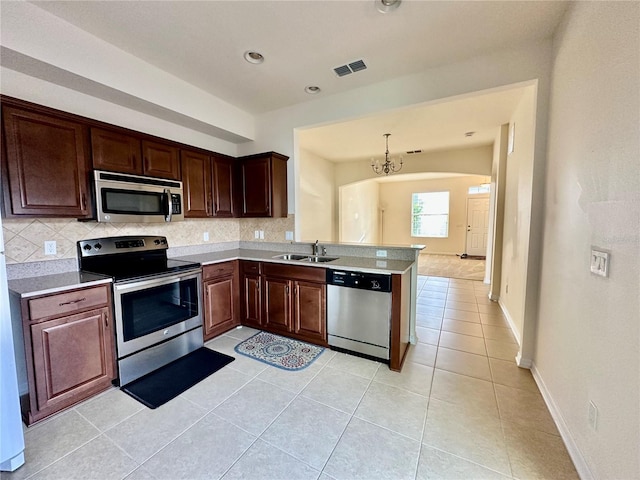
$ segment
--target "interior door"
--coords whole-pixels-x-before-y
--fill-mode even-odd
[[[489,196],[482,196],[480,197],[476,196],[467,198],[467,224],[466,247],[466,254],[470,256],[486,256],[489,221]]]

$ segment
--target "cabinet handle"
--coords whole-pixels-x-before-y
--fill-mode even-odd
[[[108,316],[109,315],[105,314],[105,327],[107,328],[109,327]]]
[[[212,212],[211,204],[211,200],[209,197],[207,200],[207,214],[211,214]]]
[[[84,193],[82,193],[81,198],[81,207],[84,211],[86,208],[86,194]]]
[[[288,284],[286,287],[286,294],[288,295],[290,290]]]
[[[79,303],[86,300],[86,297],[83,297],[83,298],[66,302],[60,303],[59,302],[59,306],[61,306],[73,304]]]

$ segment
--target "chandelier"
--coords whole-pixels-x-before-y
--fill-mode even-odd
[[[388,175],[392,173],[400,171],[403,165],[403,160],[401,156],[399,159],[399,166],[396,164],[395,159],[389,159],[388,139],[391,134],[389,133],[383,134],[386,138],[386,144],[385,159],[384,163],[379,163],[381,161],[372,159],[371,166],[374,172],[379,175]]]

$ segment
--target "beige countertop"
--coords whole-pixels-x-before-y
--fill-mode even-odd
[[[273,258],[285,253],[281,251],[242,249],[232,249],[220,251],[172,257],[181,260],[185,260],[199,263],[203,265],[209,265],[237,259],[246,260],[279,263],[293,265],[335,269],[351,271],[362,271],[371,273],[392,274],[401,274],[408,270],[415,263],[410,261],[348,256],[340,256],[335,260],[323,263],[317,263],[304,261]],[[55,293],[71,289],[85,287],[112,282],[110,277],[76,271],[62,273],[10,280],[8,283],[10,292],[22,298],[26,298]]]
[[[197,262],[206,265],[213,264],[236,259],[280,263],[292,265],[326,268],[354,271],[362,271],[370,273],[393,274],[401,274],[408,270],[415,262],[400,260],[393,260],[381,258],[371,258],[348,256],[337,256],[336,260],[320,263],[297,260],[288,260],[273,258],[286,252],[281,251],[238,249],[220,251],[175,257],[176,259]],[[327,255],[332,257],[335,255]]]
[[[9,290],[12,294],[16,295],[22,298],[27,298],[42,295],[55,293],[75,288],[85,287],[108,283],[112,283],[110,277],[95,274],[76,271],[35,277],[11,280],[8,282]]]

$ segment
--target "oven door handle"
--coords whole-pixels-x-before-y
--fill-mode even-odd
[[[145,279],[136,280],[131,282],[119,283],[114,284],[114,293],[127,293],[152,287],[176,283],[194,278],[198,278],[197,282],[200,283],[201,273],[201,269],[191,271],[187,271],[179,273],[166,275]]]
[[[166,188],[168,189],[164,189],[164,192],[167,198],[167,215],[165,215],[165,221],[167,222],[171,222],[173,211],[173,201],[170,189]]]

